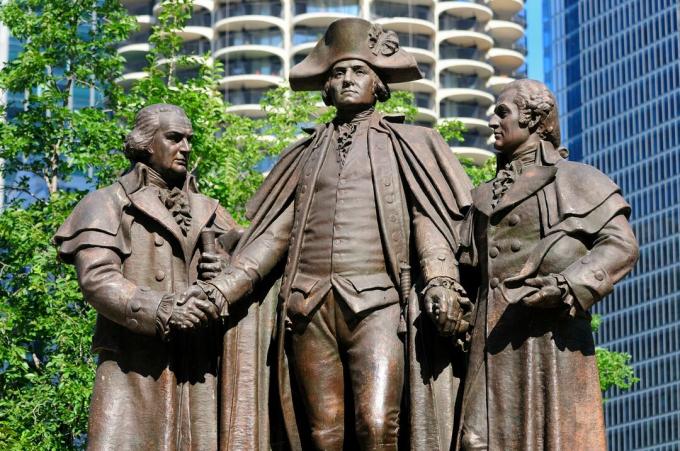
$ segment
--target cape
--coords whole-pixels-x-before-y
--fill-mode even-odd
[[[250,301],[231,306],[225,341],[222,375],[220,441],[221,449],[277,449],[285,447],[301,449],[300,437],[295,426],[294,400],[288,377],[284,343],[284,330],[278,294],[280,283],[273,274],[259,286],[266,287],[251,297]],[[448,449],[453,438],[455,404],[458,398],[462,368],[455,367],[451,362],[463,362],[462,356],[456,355],[452,343],[436,334],[420,311],[415,289],[411,293],[407,313],[407,390],[406,401],[408,414],[401,416],[408,424],[402,430],[411,449]],[[455,251],[459,241],[458,226],[471,202],[469,179],[449,147],[438,133],[426,128],[395,123],[376,114],[369,126],[389,136],[407,197],[432,221]],[[332,133],[332,123],[317,126],[312,134],[284,150],[278,162],[247,206],[247,216],[252,222],[235,251],[235,255],[264,232],[293,199],[306,161]]]

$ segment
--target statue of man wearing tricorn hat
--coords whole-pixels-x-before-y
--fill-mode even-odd
[[[292,449],[342,450],[344,446],[385,450],[410,447],[414,449],[449,449],[453,433],[453,415],[460,373],[450,338],[465,326],[461,304],[466,305],[454,256],[458,243],[457,226],[470,202],[470,181],[443,138],[431,129],[399,123],[374,111],[375,103],[390,98],[389,84],[422,78],[414,58],[399,47],[397,35],[363,19],[351,18],[334,21],[310,54],[289,72],[292,90],[322,90],[324,102],[337,108],[336,117],[284,151],[280,159],[249,204],[248,215],[252,223],[235,252],[229,268],[211,281],[211,299],[229,308],[231,319],[243,318],[226,333],[223,378],[223,445],[235,448],[263,447],[269,423],[265,421],[269,389],[262,377],[271,361],[278,362],[276,383],[288,441]],[[272,292],[256,301],[258,293],[277,270],[283,271],[278,304]],[[257,346],[269,347],[270,336],[274,345],[269,353]]]

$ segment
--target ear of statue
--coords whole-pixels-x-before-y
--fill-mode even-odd
[[[531,132],[536,132],[539,128],[541,124],[543,119],[540,115],[535,113],[536,112],[532,112],[529,119],[528,123],[528,127]]]

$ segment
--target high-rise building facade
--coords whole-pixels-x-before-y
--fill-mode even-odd
[[[641,247],[641,257],[634,272],[616,287],[615,292],[595,308],[605,321],[596,337],[599,345],[632,354],[632,365],[641,381],[628,391],[612,390],[606,394],[605,410],[609,448],[613,450],[680,450],[680,65],[679,0],[543,0],[544,68],[546,81],[555,91],[562,109],[561,127],[572,158],[596,166],[616,181],[632,208],[632,224]]]
[[[209,54],[224,63],[224,75],[220,87],[233,112],[253,116],[263,114],[258,102],[265,91],[284,82],[291,67],[307,55],[332,21],[345,17],[359,17],[379,23],[386,29],[395,31],[399,35],[400,44],[416,57],[424,79],[391,87],[413,92],[419,113],[415,122],[430,126],[442,118],[457,118],[466,124],[465,143],[456,145],[455,151],[480,163],[491,156],[489,141],[491,131],[487,125],[487,113],[496,93],[515,78],[524,76],[524,65],[526,54],[524,0],[474,0],[441,2],[432,0],[380,0],[244,1],[194,0],[194,12],[181,33],[184,40],[182,50],[188,54]],[[127,72],[121,81],[124,85],[144,76],[150,29],[163,3],[146,0],[123,0],[131,14],[137,17],[140,28],[119,50],[127,61]]]

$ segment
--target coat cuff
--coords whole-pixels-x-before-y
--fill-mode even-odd
[[[215,291],[211,290],[205,290],[209,297],[220,309],[222,316],[226,316],[228,311],[228,305],[235,302],[251,293],[254,285],[253,281],[246,271],[239,268],[231,267],[205,284],[214,287]]]
[[[433,255],[421,259],[420,262],[423,278],[426,284],[432,280],[439,277],[446,277],[454,280],[459,281],[458,263],[449,249],[438,252],[436,251],[431,254]]]
[[[169,340],[170,330],[169,320],[172,314],[176,301],[174,294],[167,294],[162,297],[156,315],[156,330],[159,336],[165,341]]]
[[[167,293],[155,291],[145,286],[137,288],[127,303],[125,314],[125,327],[134,332],[139,334],[151,336],[156,335],[157,331],[157,315],[160,305]]]
[[[583,310],[587,310],[598,301],[613,291],[613,284],[611,278],[606,269],[591,264],[590,258],[586,255],[572,264],[561,273],[569,286],[573,295],[576,299]]]

